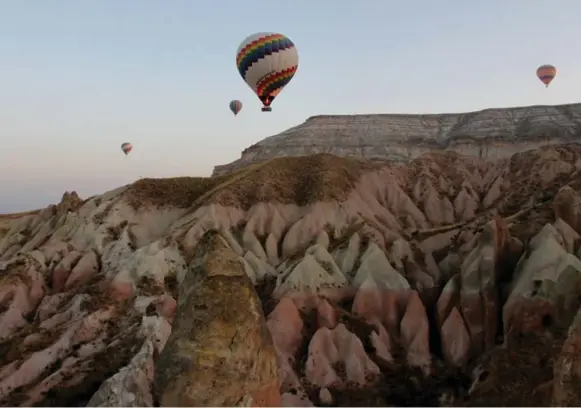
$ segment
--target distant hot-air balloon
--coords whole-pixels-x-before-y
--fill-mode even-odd
[[[542,65],[537,69],[536,73],[538,78],[544,83],[547,88],[551,82],[557,74],[557,69],[552,65],[548,64],[546,65]]]
[[[126,142],[121,145],[121,149],[126,156],[132,149],[132,144],[127,142]]]
[[[298,68],[298,52],[293,42],[283,34],[261,32],[250,35],[240,44],[236,56],[236,64],[239,72],[243,79],[256,94],[263,104],[262,112],[268,112],[272,110],[270,105],[283,88],[291,81]]]
[[[229,105],[231,111],[236,115],[239,113],[242,108],[242,102],[238,100],[232,100]]]

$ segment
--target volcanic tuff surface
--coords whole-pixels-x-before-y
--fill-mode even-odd
[[[311,117],[302,124],[265,139],[243,151],[240,159],[228,164],[215,167],[213,175],[223,174],[242,167],[250,163],[281,156],[301,156],[319,153],[330,153],[338,156],[362,158],[373,160],[408,161],[433,150],[452,150],[463,154],[486,159],[495,159],[508,157],[515,153],[550,144],[571,142],[581,138],[581,103],[556,106],[537,106],[497,109],[488,109],[481,111],[457,114],[424,114],[327,115]]]
[[[82,201],[75,193],[65,193],[61,203],[36,212],[0,216],[0,405],[123,406],[255,406],[580,405],[581,361],[581,144],[545,146],[493,162],[452,152],[433,152],[406,163],[375,163],[325,154],[267,160],[223,176],[205,178],[146,179]]]

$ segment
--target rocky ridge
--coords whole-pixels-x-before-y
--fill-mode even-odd
[[[581,145],[571,144],[542,147],[493,162],[451,152],[433,152],[404,163],[374,163],[324,154],[271,159],[222,176],[207,178],[146,179],[82,201],[75,193],[66,193],[61,203],[36,212],[0,216],[0,405],[123,406],[234,406],[579,405],[581,273]]]
[[[567,143],[581,139],[581,104],[563,105],[489,109],[475,112],[455,114],[387,114],[355,115],[322,115],[309,118],[302,124],[265,139],[244,150],[240,159],[228,164],[216,166],[212,175],[224,174],[256,162],[282,156],[302,156],[320,153],[330,153],[338,156],[361,158],[372,160],[409,161],[431,151],[449,150],[485,159],[509,158],[512,154],[550,144]]]

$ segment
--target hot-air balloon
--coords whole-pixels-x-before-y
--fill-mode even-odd
[[[229,105],[231,111],[236,115],[239,113],[242,108],[242,102],[238,100],[232,100]]]
[[[538,78],[544,83],[547,88],[551,82],[555,77],[557,73],[557,69],[552,65],[548,64],[544,65],[542,65],[537,69],[536,73]]]
[[[263,103],[262,112],[271,112],[270,105],[283,88],[291,81],[298,68],[298,52],[293,42],[283,34],[262,32],[249,35],[240,45],[236,54],[236,64],[239,72],[243,79]]]
[[[132,149],[132,144],[127,142],[126,142],[121,145],[121,149],[126,156]]]

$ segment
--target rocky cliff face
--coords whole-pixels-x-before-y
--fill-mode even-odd
[[[437,150],[449,150],[485,159],[495,159],[508,157],[515,153],[550,144],[570,142],[581,139],[581,103],[557,106],[536,106],[501,109],[489,109],[477,112],[454,114],[407,115],[399,114],[315,116],[307,119],[305,123],[268,138],[244,150],[240,159],[229,164],[215,167],[213,175],[224,174],[254,162],[285,156],[301,156],[319,153],[329,153],[340,156],[362,158],[373,160],[409,161],[427,152]]]
[[[0,217],[0,406],[58,405],[63,406],[326,406],[485,405],[576,405],[580,404],[581,350],[581,146],[572,144],[545,147],[493,162],[449,152],[430,153],[407,163],[374,163],[324,154],[268,160],[224,176],[209,178],[145,179],[84,201],[71,192],[58,204],[39,211]]]

